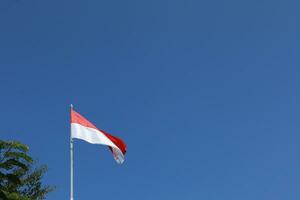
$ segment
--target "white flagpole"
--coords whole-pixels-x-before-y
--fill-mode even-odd
[[[73,177],[74,173],[73,164],[73,141],[71,133],[71,129],[70,132],[70,200],[74,200],[73,180],[74,180]],[[70,106],[70,112],[72,111],[73,107],[72,103]]]

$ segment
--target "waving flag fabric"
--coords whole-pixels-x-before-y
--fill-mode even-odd
[[[102,130],[99,129],[76,111],[72,109],[71,112],[71,136],[72,138],[81,139],[87,142],[94,144],[99,144],[106,145],[110,148],[117,163],[122,164],[124,161],[124,156],[126,152],[126,145],[121,139],[111,135]]]

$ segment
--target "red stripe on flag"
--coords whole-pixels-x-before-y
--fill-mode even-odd
[[[91,128],[97,129],[97,127],[90,122],[85,118],[78,113],[72,109],[71,112],[71,123],[76,123],[86,127]]]
[[[125,155],[126,151],[126,144],[122,141],[123,140],[119,138],[111,135],[106,132],[102,130],[97,129],[106,135],[117,147],[121,150],[124,155]],[[110,149],[112,150],[111,147]]]

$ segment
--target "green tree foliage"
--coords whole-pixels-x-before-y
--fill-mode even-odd
[[[47,167],[45,165],[37,167],[35,167],[35,163],[33,159],[28,155],[28,147],[20,142],[12,141],[7,142],[0,139],[0,200],[43,200],[48,193],[54,189],[50,186],[43,186],[42,181],[43,174],[47,171]]]

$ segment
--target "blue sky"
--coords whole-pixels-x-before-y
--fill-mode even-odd
[[[120,166],[115,163],[109,150],[105,146],[93,145],[77,140],[75,144],[75,200],[90,199],[162,200],[167,199],[180,200],[184,199],[227,200],[298,200],[300,196],[299,148],[300,134],[300,96],[299,91],[300,53],[299,1],[260,0],[250,1],[226,0],[198,1],[158,0],[147,1],[135,0],[122,1],[116,0],[1,0],[0,5],[0,122],[0,139],[19,140],[29,145],[31,155],[49,167],[44,183],[57,185],[57,190],[48,196],[48,200],[69,199],[69,104],[73,103],[76,110],[102,129],[125,140],[128,146],[125,164]]]

